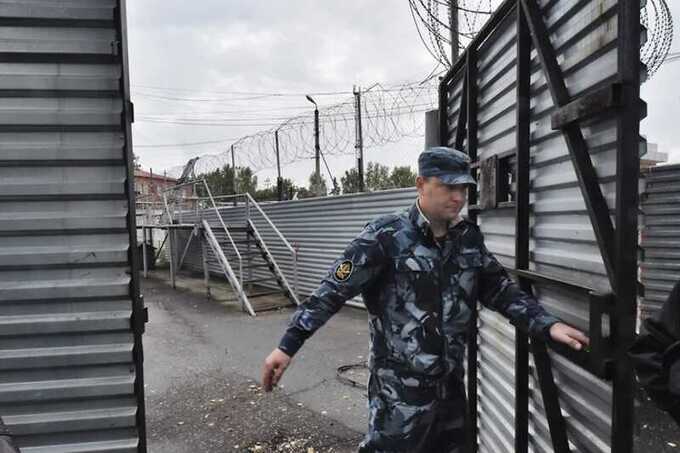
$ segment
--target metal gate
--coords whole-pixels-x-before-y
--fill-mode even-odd
[[[470,214],[479,222],[488,246],[505,266],[512,270],[524,289],[532,291],[550,311],[591,334],[591,350],[576,354],[556,347],[548,353],[544,342],[531,340],[494,313],[478,312],[476,335],[471,335],[468,347],[468,391],[475,452],[632,452],[634,378],[625,353],[634,336],[637,287],[637,222],[639,159],[639,122],[645,110],[639,98],[640,71],[640,2],[609,0],[509,0],[504,2],[442,81],[440,88],[440,141],[469,153],[479,182],[478,193],[470,194]]]
[[[0,4],[0,414],[23,453],[80,451],[123,452],[146,452],[141,337],[145,318],[138,286],[130,124],[133,112],[129,99],[124,0],[8,0]]]

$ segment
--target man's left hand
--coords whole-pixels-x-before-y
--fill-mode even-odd
[[[585,347],[589,346],[589,338],[582,332],[564,323],[558,322],[551,326],[549,331],[551,339],[556,342],[565,344],[575,350],[581,350]]]

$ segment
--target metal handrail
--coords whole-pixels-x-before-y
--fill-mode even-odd
[[[167,202],[167,198],[165,192],[163,192],[163,202],[165,209],[166,212],[168,216],[169,223],[172,224],[173,222],[172,216]]]
[[[206,238],[208,239],[208,243],[213,250],[219,262],[222,266],[228,279],[232,285],[237,296],[240,300],[244,308],[246,308],[251,316],[257,316],[245,293],[243,290],[242,283],[240,283],[234,274],[230,264],[226,257],[209,224],[204,218],[202,221],[203,228],[206,233]]]
[[[291,253],[293,258],[294,272],[294,289],[296,301],[298,294],[298,253],[297,251],[274,224],[269,217],[251,195],[252,194],[246,192],[245,194],[246,200],[256,208],[279,237]],[[249,217],[248,220],[254,228],[254,224],[251,222]],[[281,273],[282,277],[283,273]],[[249,207],[248,212],[249,214]]]
[[[203,178],[202,182],[205,188],[214,210],[219,220],[221,225],[225,232],[235,252],[239,262],[239,282],[242,286],[243,282],[243,262],[242,257],[222,217],[216,204],[209,187]]]

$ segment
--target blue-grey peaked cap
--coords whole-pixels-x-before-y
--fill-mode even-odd
[[[444,183],[449,185],[466,184],[477,185],[470,173],[470,167],[468,155],[452,148],[444,147],[432,147],[421,153],[418,160],[419,168],[419,175],[426,177],[436,176]]]

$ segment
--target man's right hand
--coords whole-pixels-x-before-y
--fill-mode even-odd
[[[289,365],[291,361],[291,357],[281,350],[277,348],[265,359],[263,369],[262,384],[265,391],[270,392],[273,387],[277,385],[286,369]]]

